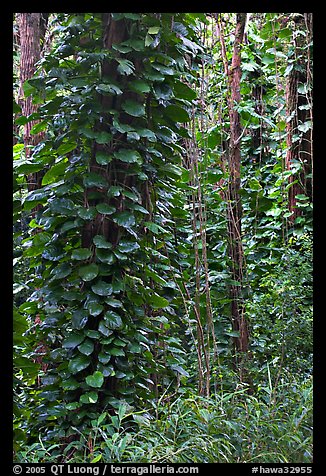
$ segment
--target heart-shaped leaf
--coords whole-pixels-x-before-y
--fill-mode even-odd
[[[101,262],[108,264],[112,264],[114,263],[116,259],[114,254],[110,251],[105,249],[97,249],[96,251],[96,255]]]
[[[96,283],[97,284],[92,285],[92,287],[91,288],[94,293],[99,295],[102,296],[106,296],[112,294],[113,289],[111,284],[107,283],[104,281],[101,280]]]
[[[97,388],[99,388],[103,385],[104,379],[103,374],[99,371],[95,371],[93,374],[87,377],[86,378],[86,382],[89,386]]]
[[[89,339],[88,339],[78,346],[78,350],[83,354],[88,356],[88,355],[92,354],[92,353],[94,349],[94,343]]]
[[[69,361],[68,368],[68,369],[72,374],[76,374],[84,369],[89,365],[91,361],[90,357],[89,357],[85,355],[81,354]]]

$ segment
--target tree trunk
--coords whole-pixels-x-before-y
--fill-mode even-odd
[[[298,86],[309,85],[312,81],[309,60],[309,47],[305,48],[312,37],[312,13],[306,13],[295,18],[295,22],[300,30],[307,31],[307,38],[301,35],[297,35],[295,39],[295,54],[296,60],[287,78],[286,89],[286,107],[287,117],[291,118],[287,123],[287,142],[286,169],[290,170],[296,163],[300,163],[302,167],[301,171],[296,174],[289,177],[289,183],[293,185],[289,188],[288,197],[288,205],[289,211],[293,213],[290,218],[290,223],[294,223],[295,219],[299,217],[301,212],[297,205],[296,195],[303,194],[312,199],[312,183],[311,178],[307,178],[312,171],[312,139],[311,135],[312,131],[310,128],[306,130],[304,124],[312,120],[312,105],[310,101],[309,92],[303,93]]]
[[[25,98],[23,88],[25,82],[33,77],[36,70],[36,65],[41,57],[41,41],[44,37],[45,33],[48,14],[36,13],[18,13],[17,18],[19,29],[20,53],[20,79],[19,102],[22,112],[22,116],[27,117],[34,113],[37,113],[38,108],[37,104],[33,104],[33,98],[31,95]],[[25,147],[25,152],[27,159],[31,154],[31,148],[36,145],[45,137],[43,132],[36,134],[31,134],[31,129],[38,121],[34,120],[28,122],[24,125],[23,140]],[[37,173],[28,175],[28,186],[29,190],[34,190],[41,187],[41,174]]]
[[[235,337],[235,347],[238,352],[248,352],[249,334],[248,325],[244,314],[245,310],[241,295],[242,291],[243,273],[243,250],[241,234],[241,229],[242,207],[240,193],[239,195],[241,176],[240,170],[241,164],[241,153],[240,149],[241,131],[240,116],[236,108],[241,99],[240,91],[241,69],[241,46],[243,42],[246,17],[246,13],[238,13],[236,17],[236,23],[235,36],[231,67],[229,68],[224,40],[223,23],[219,23],[222,57],[225,71],[228,83],[228,109],[230,121],[230,137],[228,153],[229,182],[228,191],[228,204],[227,209],[228,221],[229,253],[231,260],[231,270],[232,280],[236,282],[230,286],[231,308],[232,324],[233,330],[239,332],[239,337]]]

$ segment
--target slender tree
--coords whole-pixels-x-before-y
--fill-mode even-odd
[[[224,29],[222,20],[218,18],[218,23],[220,31],[221,52],[226,76],[228,84],[227,91],[227,99],[230,124],[230,137],[228,148],[227,160],[229,172],[229,178],[227,198],[228,229],[229,241],[229,252],[232,264],[232,278],[236,283],[230,285],[232,325],[233,330],[239,332],[239,337],[235,338],[236,351],[247,352],[248,348],[249,337],[248,324],[245,317],[244,303],[241,297],[243,277],[243,272],[244,262],[241,229],[242,206],[240,194],[241,168],[241,154],[240,143],[242,131],[240,121],[240,117],[237,107],[241,99],[240,91],[241,69],[241,47],[243,42],[246,19],[246,13],[237,13],[236,18],[235,37],[233,47],[231,66],[229,68],[224,37]]]

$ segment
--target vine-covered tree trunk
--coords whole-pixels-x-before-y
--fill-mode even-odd
[[[288,120],[286,127],[287,133],[287,142],[286,165],[287,170],[291,170],[292,167],[298,165],[301,170],[296,174],[289,175],[289,183],[293,185],[289,188],[288,197],[288,207],[292,214],[289,221],[293,223],[296,218],[300,216],[300,208],[297,207],[297,195],[303,194],[312,199],[312,183],[311,179],[312,165],[312,139],[311,135],[312,131],[311,127],[312,121],[312,107],[309,89],[311,82],[310,60],[309,55],[310,42],[312,37],[312,13],[306,13],[300,14],[294,18],[299,30],[294,38],[295,48],[294,52],[295,58],[292,64],[292,68],[287,77],[286,88],[286,109]],[[303,36],[301,33],[306,31],[307,35]]]
[[[229,178],[227,215],[228,215],[229,253],[231,259],[232,267],[231,271],[233,283],[230,287],[232,324],[233,330],[239,333],[239,337],[235,337],[235,346],[237,351],[243,352],[247,352],[249,339],[248,325],[244,313],[244,304],[241,298],[243,277],[243,250],[241,232],[242,204],[241,203],[240,190],[241,174],[240,170],[241,164],[241,153],[240,148],[241,132],[240,115],[236,108],[241,99],[240,91],[241,69],[241,46],[243,41],[246,18],[246,13],[238,13],[236,17],[236,25],[231,67],[228,64],[224,39],[223,24],[220,22],[221,37],[221,49],[225,72],[227,77],[228,85],[228,110],[230,121],[230,135],[228,155]]]

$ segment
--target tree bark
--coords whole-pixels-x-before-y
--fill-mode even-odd
[[[230,123],[230,137],[228,153],[229,183],[227,197],[228,204],[227,209],[228,221],[229,253],[231,260],[231,270],[232,280],[236,282],[230,286],[231,308],[232,324],[233,330],[239,332],[239,337],[235,337],[235,347],[238,352],[248,352],[249,334],[248,324],[244,312],[245,312],[244,305],[241,295],[242,291],[243,273],[243,250],[241,232],[242,207],[240,193],[239,195],[241,176],[241,152],[240,148],[241,132],[240,114],[235,108],[241,99],[240,91],[241,69],[241,46],[243,42],[246,17],[247,13],[238,13],[236,17],[236,22],[235,37],[232,57],[231,68],[228,64],[224,39],[223,22],[219,23],[220,32],[221,50],[225,73],[227,77],[228,85],[227,98]]]
[[[37,63],[41,57],[41,41],[44,37],[46,29],[47,17],[48,14],[36,13],[18,13],[17,18],[19,29],[20,53],[20,79],[19,102],[22,112],[22,116],[27,117],[38,111],[38,105],[33,103],[33,99],[32,95],[25,98],[23,88],[25,81],[31,79],[35,73]],[[23,136],[23,140],[25,147],[25,153],[27,159],[31,154],[31,148],[39,143],[44,138],[44,131],[37,134],[31,134],[31,129],[38,121],[34,120],[28,122],[24,125]],[[38,173],[28,175],[28,189],[33,190],[40,188],[42,176]]]

